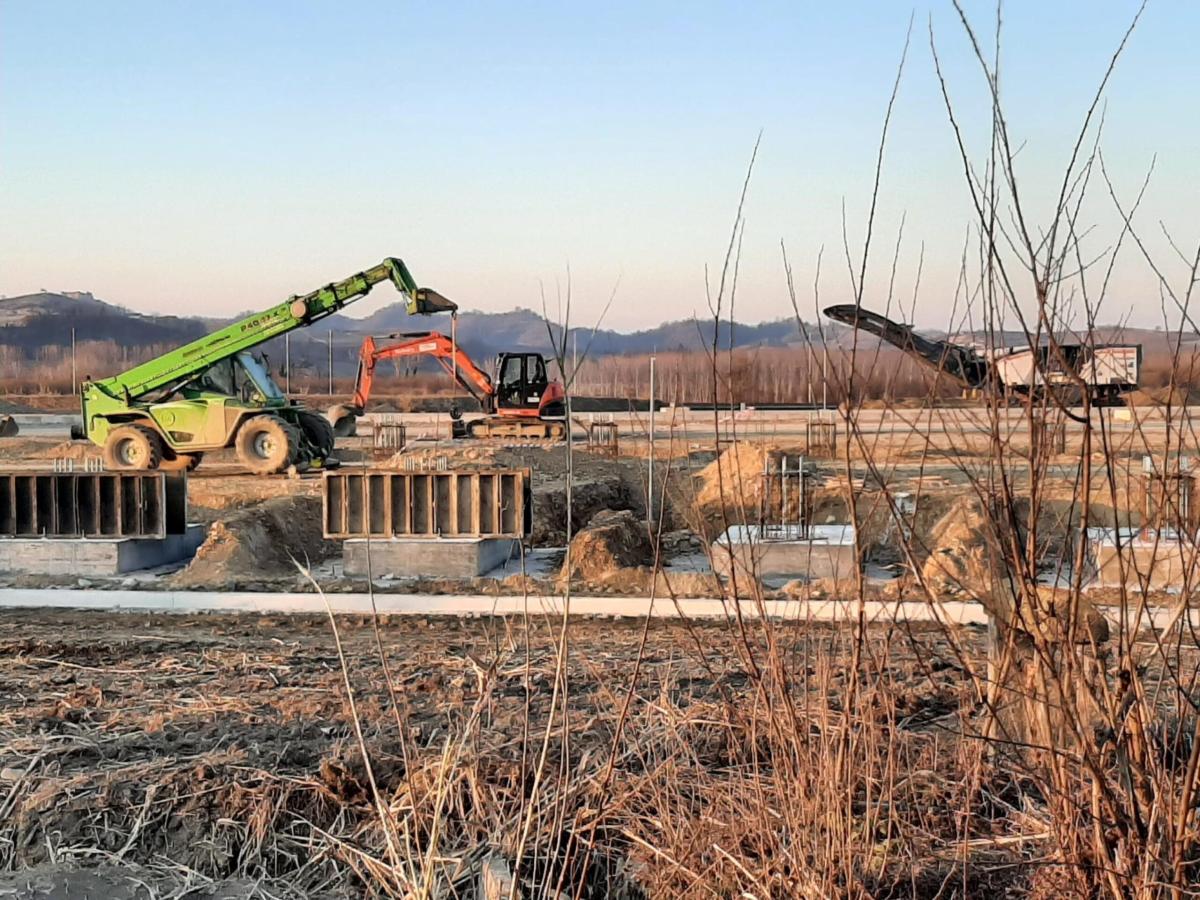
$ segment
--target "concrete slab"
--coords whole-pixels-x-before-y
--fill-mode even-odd
[[[0,538],[0,572],[33,575],[76,575],[82,577],[105,577],[182,562],[191,558],[205,539],[206,529],[200,525],[188,525],[183,534],[168,535],[163,538]]]
[[[504,564],[511,557],[519,557],[520,549],[516,540],[510,538],[438,537],[385,539],[350,539],[343,542],[343,571],[349,577],[366,577],[368,572],[368,545],[370,557],[370,571],[373,578],[389,575],[401,577],[470,578],[482,575]]]
[[[1196,538],[1179,534],[1172,529],[1149,531],[1122,529],[1118,532],[1103,528],[1089,528],[1087,532],[1087,557],[1094,571],[1093,587],[1119,587],[1123,584],[1130,589],[1178,591],[1187,583],[1193,590],[1200,582],[1200,543]]]
[[[736,566],[739,577],[755,574],[759,578],[851,578],[857,565],[854,529],[851,525],[811,525],[805,538],[795,526],[773,526],[733,525],[713,545],[713,569],[727,578]]]

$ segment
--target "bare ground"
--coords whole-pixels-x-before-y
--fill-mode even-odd
[[[731,626],[620,621],[571,623],[567,671],[567,731],[556,714],[537,805],[528,803],[555,694],[556,621],[396,619],[383,622],[378,636],[396,694],[393,703],[372,626],[359,618],[338,622],[348,670],[379,795],[403,841],[400,869],[417,868],[445,891],[471,898],[481,862],[497,855],[532,883],[553,870],[585,887],[582,896],[699,896],[695,871],[718,893],[743,883],[738,855],[769,853],[779,824],[744,822],[738,812],[756,778],[770,795],[789,787],[773,781],[787,769],[768,733],[756,738],[763,686],[742,661],[746,646],[763,651],[762,634],[743,644]],[[258,885],[262,896],[365,896],[387,881],[387,841],[358,742],[333,633],[324,618],[108,615],[9,611],[0,645],[0,873],[32,871],[49,882],[81,866],[84,886],[139,873],[164,895],[210,897],[232,886]],[[943,633],[878,631],[869,633],[868,652],[886,657],[886,677],[871,687],[890,746],[883,751],[915,779],[911,806],[901,811],[927,855],[913,860],[897,838],[868,838],[884,855],[862,861],[860,874],[879,888],[929,897],[953,873],[964,762],[955,735],[974,704],[958,653],[980,660],[982,633],[964,629],[951,644]],[[800,680],[790,691],[811,728],[830,728],[847,698],[839,668],[851,646],[837,629],[792,626],[777,632]],[[978,889],[1012,887],[1017,851],[981,854],[957,876]],[[1024,826],[999,807],[969,825],[973,837],[1001,835]],[[801,878],[781,856],[777,861],[781,889]],[[21,876],[0,876],[0,898]],[[1003,773],[994,773],[987,790],[1005,790]],[[686,798],[697,789],[708,799],[698,807]],[[729,859],[711,847],[735,847]]]

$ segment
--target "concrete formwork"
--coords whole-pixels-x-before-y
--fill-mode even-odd
[[[797,528],[792,536],[780,530],[780,526],[772,526],[769,532],[755,525],[731,526],[713,545],[713,569],[727,578],[736,567],[738,577],[751,577],[832,578],[836,579],[852,577],[858,565],[853,525],[812,525],[802,530]]]
[[[186,527],[186,476],[156,472],[69,472],[9,471],[0,473],[0,538],[37,537],[73,538],[98,537],[162,538],[183,533]]]
[[[529,535],[532,525],[531,483],[528,469],[496,470],[460,471],[333,471],[325,473],[323,485],[324,534],[328,538],[342,539],[376,537],[455,536],[520,538]]]

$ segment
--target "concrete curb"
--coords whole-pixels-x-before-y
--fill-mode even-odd
[[[321,597],[315,593],[215,592],[49,589],[0,589],[0,608],[60,608],[108,611],[303,613],[323,613],[327,610]],[[472,595],[375,594],[377,611],[385,614],[470,617],[516,615],[562,615],[563,598]],[[654,599],[601,596],[571,597],[571,614],[594,617],[630,617],[722,619],[734,616],[733,605],[707,598]],[[868,621],[946,622],[952,624],[985,624],[988,618],[979,604],[949,601],[936,608],[921,602],[884,603],[868,602],[863,613]],[[763,611],[771,619],[834,622],[855,620],[859,613],[854,601],[812,600],[780,601],[765,601]],[[333,593],[325,596],[336,613],[369,615],[372,605],[366,593]],[[742,616],[758,619],[760,609],[750,601],[741,602]]]

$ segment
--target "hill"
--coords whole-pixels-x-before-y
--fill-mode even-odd
[[[50,346],[70,346],[73,328],[78,341],[110,341],[125,345],[152,345],[187,342],[201,336],[211,329],[211,322],[197,318],[140,314],[97,299],[88,292],[50,293],[46,292],[0,299],[0,344],[19,349],[32,359],[38,350]]]
[[[42,358],[49,348],[69,348],[73,329],[78,342],[112,343],[125,347],[159,347],[186,343],[233,320],[140,314],[82,292],[42,293],[0,299],[0,347],[31,360]],[[354,353],[363,335],[430,330],[450,331],[450,321],[444,317],[409,317],[400,303],[360,320],[334,315],[313,328],[294,332],[290,349],[294,365],[318,365],[328,354],[326,334],[334,332],[335,369],[340,372],[353,366]],[[540,314],[527,308],[500,313],[464,312],[459,316],[458,337],[462,348],[483,363],[502,350],[531,350],[549,354],[551,336]],[[591,329],[573,329],[567,341],[570,352],[576,343],[581,354],[590,344],[592,356],[699,349],[712,343],[713,323],[682,320],[627,334],[602,328],[593,337]],[[795,320],[783,319],[756,325],[733,324],[734,346],[783,346],[800,339]],[[730,326],[722,322],[719,337],[721,347],[728,347]],[[275,360],[285,351],[277,340],[266,348]]]
[[[73,328],[77,342],[98,348],[86,370],[97,375],[110,374],[119,367],[114,360],[130,363],[192,340],[232,320],[226,319],[144,314],[99,299],[86,292],[39,293],[0,299],[0,358],[19,371],[21,360],[49,362],[60,359],[70,346]],[[450,331],[447,317],[409,317],[399,302],[360,320],[334,315],[313,328],[295,331],[286,350],[280,338],[263,348],[274,362],[281,365],[286,352],[295,371],[327,374],[330,351],[326,336],[332,331],[334,372],[339,378],[354,375],[357,349],[364,335],[431,330]],[[574,328],[567,341],[568,356],[590,347],[590,358],[697,350],[713,346],[714,326],[707,320],[677,320],[628,334],[609,329]],[[538,311],[520,308],[502,313],[464,311],[459,316],[458,337],[461,346],[483,366],[501,350],[551,352],[551,335]],[[793,318],[754,324],[722,322],[716,336],[719,348],[739,348],[803,347],[807,342]],[[1165,353],[1174,335],[1157,329],[1104,327],[1096,335],[1102,340],[1143,344],[1147,353]],[[852,330],[827,322],[823,329],[832,347],[848,348],[853,343]],[[872,336],[859,334],[858,347],[866,352],[878,344]],[[808,342],[820,346],[821,332],[810,323]],[[1020,335],[1005,332],[1001,342],[1025,343]],[[931,337],[943,336],[934,330],[922,330]]]

